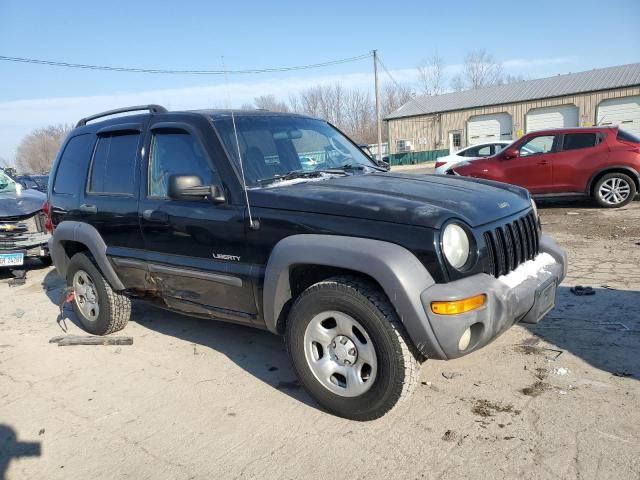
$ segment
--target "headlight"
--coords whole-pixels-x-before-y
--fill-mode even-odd
[[[534,200],[532,198],[531,200],[531,204],[534,214],[536,225],[536,226],[538,230],[541,230],[541,224],[538,213],[536,204]]]
[[[463,268],[469,258],[470,250],[470,242],[466,231],[460,226],[454,223],[451,223],[445,228],[442,239],[443,253],[450,265],[457,269]]]

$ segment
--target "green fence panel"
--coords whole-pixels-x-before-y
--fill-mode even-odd
[[[442,149],[440,150],[436,150],[417,152],[398,153],[389,155],[389,161],[390,165],[410,165],[436,161],[437,158],[448,155],[450,150],[446,149]]]

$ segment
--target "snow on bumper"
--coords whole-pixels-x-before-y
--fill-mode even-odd
[[[565,278],[567,265],[566,254],[550,237],[542,236],[540,241],[541,253],[532,260],[525,262],[512,272],[498,278],[483,273],[445,284],[436,284],[424,291],[420,297],[426,312],[433,332],[441,350],[445,353],[445,358],[456,358],[467,354],[488,344],[517,322],[536,323],[554,306],[557,285]],[[432,312],[430,307],[431,301],[453,301],[481,294],[486,294],[486,303],[482,307],[472,311],[456,315],[439,315]],[[467,348],[459,350],[459,342],[461,337],[468,328],[471,333],[471,340]]]

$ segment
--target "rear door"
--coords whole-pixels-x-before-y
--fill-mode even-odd
[[[246,263],[244,205],[233,205],[228,201],[216,204],[206,200],[173,200],[168,197],[168,182],[171,175],[198,175],[205,185],[224,185],[218,165],[227,158],[220,158],[220,150],[212,151],[200,130],[178,116],[175,121],[167,121],[167,115],[160,120],[151,123],[145,144],[146,155],[139,212],[152,288],[159,290],[170,307],[189,312],[242,323],[252,323],[256,313],[256,306],[250,273],[253,265]]]
[[[595,132],[587,132],[583,133],[570,133],[563,135],[561,150],[554,155],[552,166],[553,174],[553,193],[584,192],[589,179],[601,163],[606,160],[608,149],[603,140],[603,134]]]
[[[140,181],[139,168],[144,123],[128,123],[111,125],[97,131],[97,141],[94,148],[86,181],[80,199],[77,214],[78,219],[93,226],[100,234],[107,246],[107,254],[125,287],[132,289],[145,289],[144,247],[138,219],[139,185]]]
[[[504,181],[527,188],[532,193],[550,193],[553,187],[552,180],[552,163],[558,149],[558,135],[546,135],[530,136],[516,147],[519,153],[517,157],[501,161],[502,169],[504,176]]]

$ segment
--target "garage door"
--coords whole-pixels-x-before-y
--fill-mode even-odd
[[[573,105],[559,105],[561,106],[548,107],[531,109],[526,115],[526,133],[539,130],[555,128],[564,128],[577,127],[579,124],[578,108]]]
[[[470,117],[468,121],[468,144],[470,145],[492,141],[501,140],[512,140],[512,124],[511,115],[504,113],[498,114],[482,115]]]
[[[622,128],[630,132],[640,135],[640,96],[627,97],[605,100],[600,103],[598,107],[596,116],[598,125],[618,125]]]

